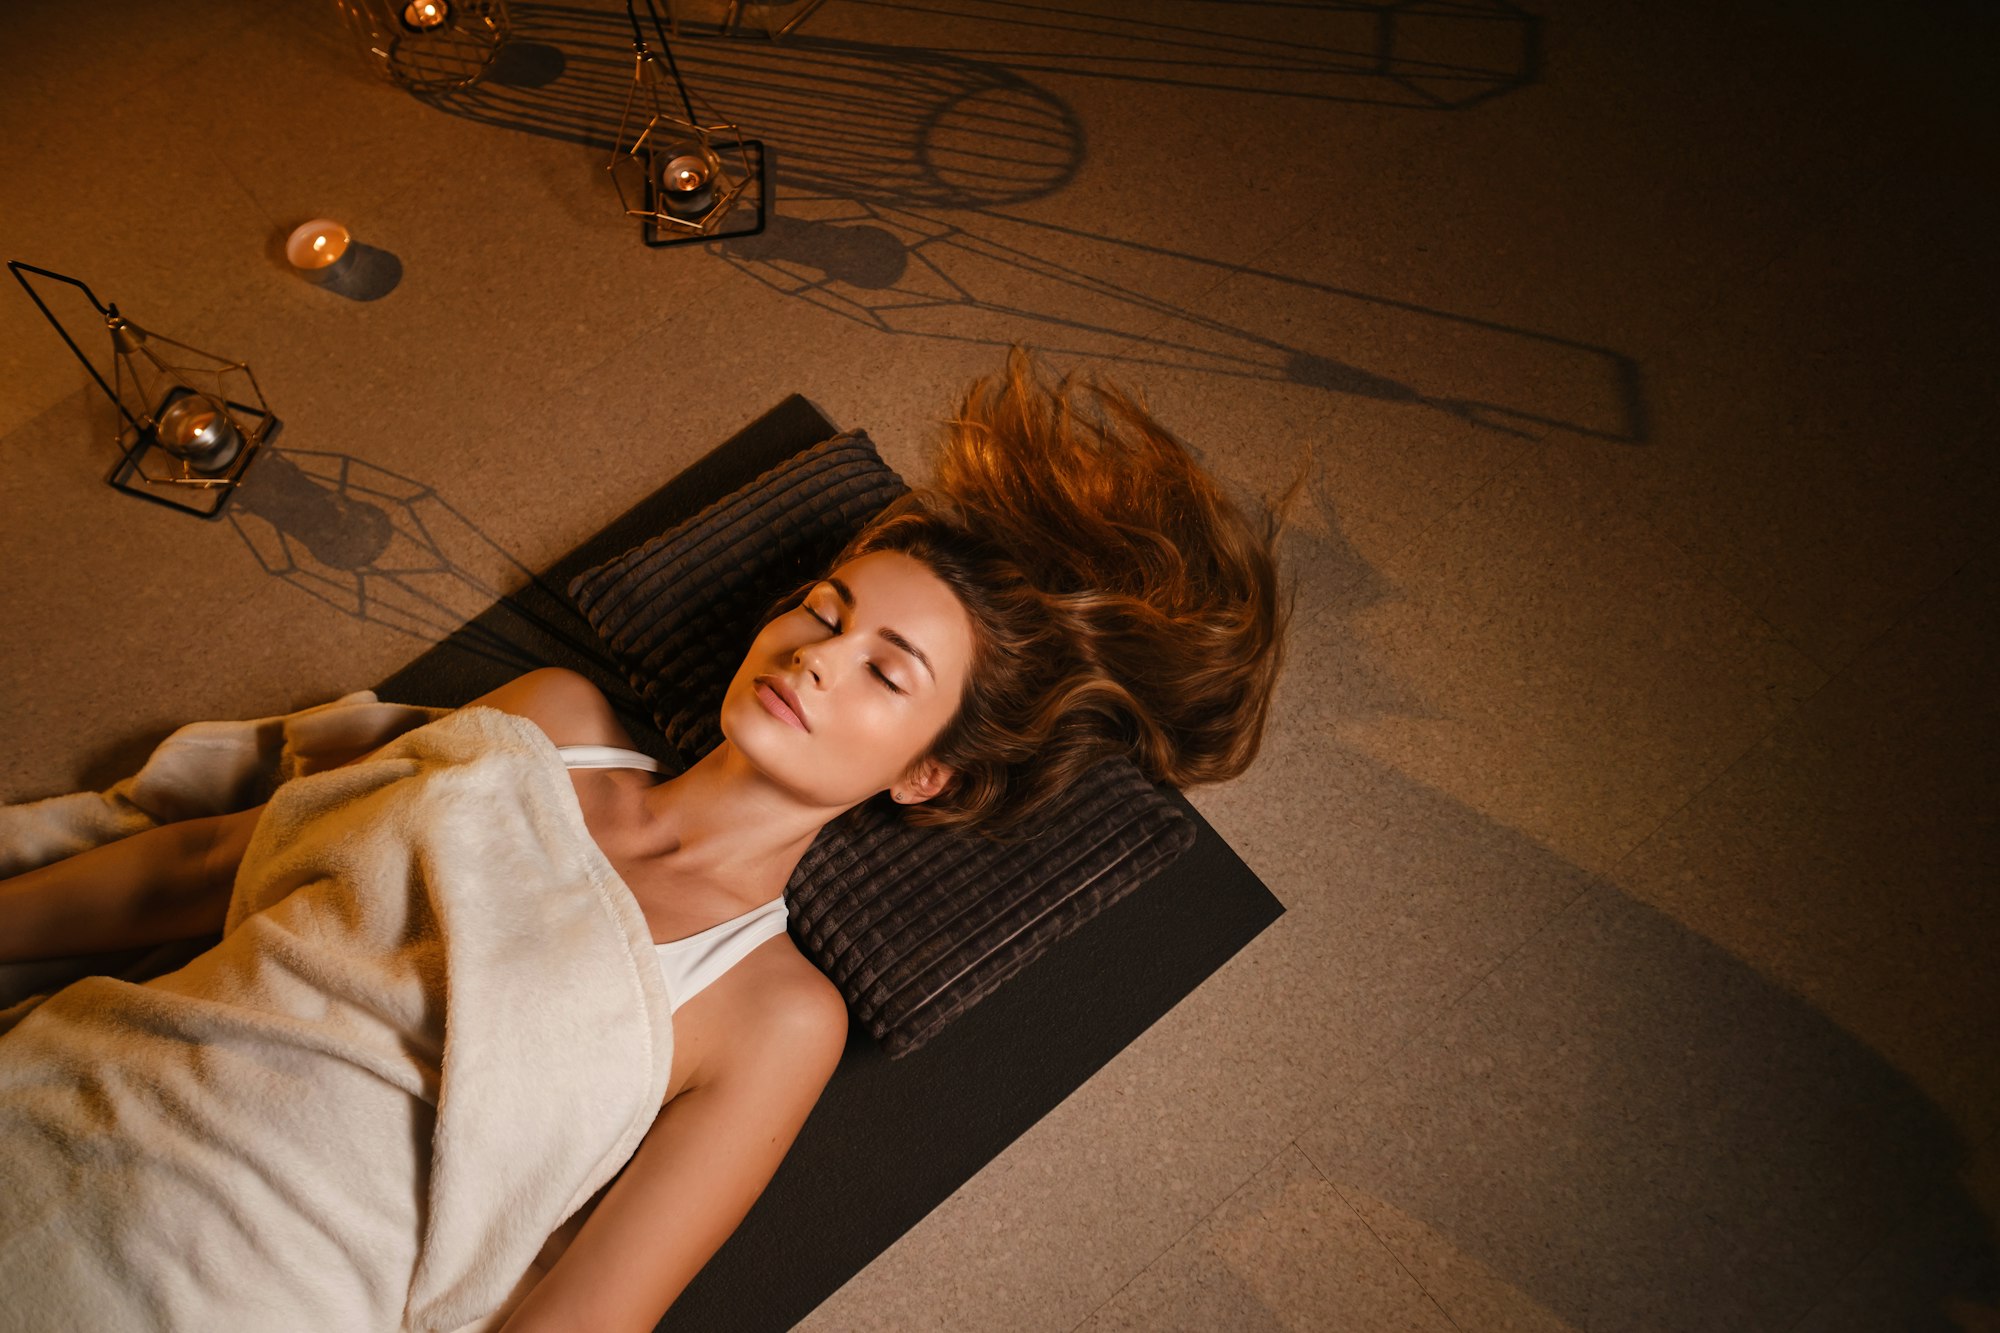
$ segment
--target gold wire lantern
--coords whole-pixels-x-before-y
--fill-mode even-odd
[[[115,489],[206,518],[218,518],[260,449],[281,429],[247,363],[230,360],[138,327],[76,278],[12,260],[9,269],[120,413],[121,421],[115,441],[121,456],[106,479]],[[30,273],[77,287],[103,318],[112,345],[113,377],[108,383],[26,277]]]
[[[642,219],[645,242],[656,246],[761,232],[767,215],[763,144],[744,138],[738,126],[713,115],[703,118],[679,71],[655,0],[646,0],[659,51],[647,43],[633,0],[625,4],[633,33],[634,65],[633,81],[607,164],[626,216]],[[747,194],[749,201],[733,225],[727,220]]]
[[[333,0],[368,63],[397,84],[416,94],[442,93],[469,87],[490,73],[511,31],[505,0]]]

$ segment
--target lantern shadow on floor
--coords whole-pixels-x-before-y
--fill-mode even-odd
[[[777,148],[777,184],[784,189],[837,190],[909,205],[960,207],[1026,202],[1056,193],[1074,178],[1085,156],[1081,124],[1066,100],[993,60],[968,60],[951,52],[858,41],[789,39],[776,45],[688,37],[674,41],[675,55],[698,102]],[[543,4],[514,8],[515,38],[490,77],[469,88],[418,99],[455,117],[608,151],[634,81],[630,31],[621,16]]]
[[[560,590],[541,585],[534,573],[428,484],[343,453],[271,448],[264,453],[227,519],[265,571],[350,617],[432,644],[458,630],[459,646],[517,674],[546,663],[534,645],[552,639],[607,668],[610,662]]]
[[[675,45],[691,87],[770,143],[777,204],[760,236],[724,240],[721,255],[770,289],[884,333],[1003,347],[1024,340],[1061,355],[1317,389],[1332,397],[1385,402],[1526,441],[1560,431],[1620,444],[1644,444],[1651,428],[1637,363],[1617,349],[1206,257],[1195,242],[1166,246],[1059,224],[1017,211],[1064,190],[1086,162],[1086,126],[1070,102],[1036,80],[1045,75],[1435,110],[1460,109],[1536,81],[1540,57],[1537,24],[1502,0],[1434,10],[1419,4],[1333,6],[1315,43],[1256,36],[1250,22],[1286,19],[1286,5],[1247,5],[1230,24],[1205,7],[1179,1],[1149,20],[1101,20],[1051,4],[974,5],[967,35],[1034,30],[1061,52],[891,44],[805,34],[774,44],[688,37]],[[629,39],[615,16],[562,4],[514,5],[515,39],[535,48],[478,86],[421,100],[453,116],[606,151],[633,78]],[[1304,309],[1329,332],[1303,336],[1239,311],[1233,317],[1148,282],[1118,281],[1136,266],[1177,269],[1201,292],[1233,277],[1238,288],[1262,286],[1286,309]],[[1394,324],[1396,337],[1365,342],[1351,331]],[[1224,41],[1230,59],[1201,63],[1197,54]]]
[[[726,241],[719,255],[769,289],[879,333],[1000,348],[1027,341],[1044,353],[1097,363],[1295,386],[1427,412],[1485,431],[1531,441],[1559,431],[1618,445],[1645,445],[1651,434],[1650,415],[1638,363],[1611,347],[1105,233],[996,208],[966,208],[947,214],[794,188],[763,235]],[[1214,295],[1224,281],[1260,297],[1231,308]],[[1350,330],[1393,329],[1394,338],[1359,338]],[[1125,283],[1106,275],[1149,271],[1148,277]],[[1175,285],[1204,293],[1194,301],[1174,293]]]

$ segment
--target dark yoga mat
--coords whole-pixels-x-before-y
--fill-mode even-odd
[[[1059,944],[917,1051],[894,1062],[858,1028],[822,1099],[762,1199],[660,1324],[659,1329],[760,1333],[790,1328],[1182,999],[1281,913],[1281,905],[1186,802],[1198,839],[1182,858]],[[605,688],[639,745],[665,758],[664,743],[624,678],[561,592],[573,576],[662,530],[791,455],[837,432],[806,399],[795,395],[771,410],[556,563],[532,583],[468,624],[378,687],[382,698],[454,707],[537,665],[572,666]]]

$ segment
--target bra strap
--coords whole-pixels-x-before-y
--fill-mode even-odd
[[[650,756],[630,749],[603,745],[573,745],[556,747],[567,769],[612,769],[629,768],[652,772],[660,772],[660,763]]]

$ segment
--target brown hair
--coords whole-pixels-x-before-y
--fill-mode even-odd
[[[891,549],[924,561],[951,587],[973,618],[976,649],[965,697],[930,752],[956,775],[941,794],[907,811],[913,822],[1003,832],[1030,824],[1100,760],[1123,753],[1152,779],[1182,786],[1235,777],[1258,753],[1289,609],[1281,603],[1273,547],[1276,524],[1254,527],[1177,439],[1123,391],[1094,381],[1043,386],[1028,355],[1016,347],[1002,373],[980,379],[967,392],[937,453],[935,483],[895,501],[855,537],[840,559]]]

